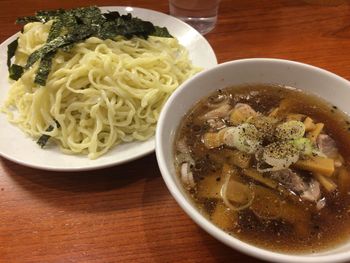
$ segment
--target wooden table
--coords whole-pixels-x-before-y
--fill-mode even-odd
[[[42,171],[25,167],[0,158],[0,262],[260,262],[258,260],[242,254],[221,244],[197,226],[180,208],[169,193],[161,177],[154,153],[146,157],[124,165],[90,172],[65,173]],[[219,62],[251,57],[269,57],[295,60],[320,66],[350,80],[350,7],[347,1],[327,0],[222,0],[218,24],[214,30],[206,36],[216,53]],[[0,38],[1,42],[20,29],[13,23],[16,17],[33,14],[36,10],[56,8],[67,8],[90,5],[127,5],[152,9],[168,13],[167,1],[132,0],[128,1],[86,0],[65,1],[0,0]],[[331,2],[335,5],[327,5]]]

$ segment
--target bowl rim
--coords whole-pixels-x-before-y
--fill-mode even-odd
[[[350,259],[350,251],[340,252],[333,254],[324,254],[314,255],[309,253],[301,254],[286,254],[262,248],[242,241],[235,237],[230,235],[216,226],[207,219],[198,211],[190,203],[181,192],[166,165],[164,157],[164,144],[170,142],[163,142],[163,136],[162,129],[166,121],[169,109],[174,103],[178,95],[189,85],[197,79],[207,74],[207,72],[218,71],[224,67],[230,66],[235,64],[244,63],[282,63],[291,66],[302,67],[306,69],[315,71],[328,76],[342,82],[350,88],[350,82],[347,80],[331,72],[321,68],[300,62],[290,60],[270,58],[249,58],[224,62],[212,68],[199,73],[186,81],[170,96],[163,108],[159,117],[158,124],[156,130],[156,147],[155,149],[158,165],[165,183],[171,194],[180,206],[192,220],[196,222],[201,228],[218,240],[232,248],[251,256],[261,259],[277,262],[338,262],[343,262]],[[327,250],[320,253],[327,253]]]

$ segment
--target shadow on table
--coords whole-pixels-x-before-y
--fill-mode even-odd
[[[98,212],[111,211],[121,209],[127,209],[142,206],[143,185],[145,182],[145,178],[159,178],[160,176],[154,153],[140,159],[136,162],[132,162],[117,166],[93,171],[75,172],[62,172],[44,171],[23,166],[1,158],[0,161],[10,180],[14,182],[10,184],[20,188],[19,192],[24,190],[33,198],[39,199],[43,202],[48,202],[52,205],[65,209],[89,212],[93,213]]]

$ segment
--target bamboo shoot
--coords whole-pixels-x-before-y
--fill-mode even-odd
[[[327,176],[332,176],[334,172],[334,160],[330,158],[328,158],[317,156],[313,156],[305,160],[298,160],[294,165],[294,167],[304,170],[312,172],[321,174]]]

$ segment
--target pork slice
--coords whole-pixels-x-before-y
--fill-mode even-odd
[[[234,108],[235,109],[239,109],[239,110],[244,112],[250,115],[255,116],[257,113],[251,106],[245,103],[237,103]]]
[[[206,113],[202,116],[201,115],[201,119],[207,120],[212,119],[218,118],[222,118],[226,117],[229,113],[231,109],[231,106],[228,104],[223,104],[217,108],[214,109]]]
[[[298,174],[294,172],[290,169],[282,169],[284,170],[275,171],[271,173],[271,177],[275,180],[282,184],[282,185],[288,189],[293,191],[294,192],[299,193],[307,190],[308,186]]]
[[[224,120],[223,119],[215,118],[216,119],[211,119],[207,120],[207,124],[209,125],[211,131],[215,131],[220,130],[226,127],[226,124]]]
[[[280,183],[286,188],[291,191],[300,196],[301,199],[313,202],[317,202],[320,199],[321,195],[320,185],[319,182],[312,178],[308,183],[304,181],[302,177],[298,174],[290,169],[283,169],[285,170],[276,171],[271,173],[272,178]]]
[[[302,192],[303,193],[299,196],[304,200],[307,200],[313,202],[318,202],[321,196],[320,185],[318,181],[312,178],[309,183],[308,186],[309,186],[307,190]]]
[[[321,152],[325,155],[330,158],[333,158],[337,156],[338,154],[338,150],[336,144],[336,143],[329,135],[323,134],[321,134],[317,137],[316,142],[318,147]]]
[[[176,149],[181,153],[185,154],[189,154],[190,151],[188,145],[187,146],[186,142],[184,138],[180,140],[176,143]]]

